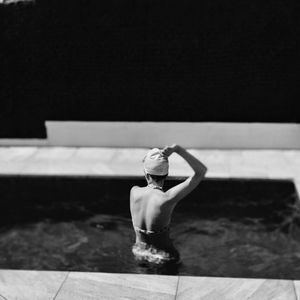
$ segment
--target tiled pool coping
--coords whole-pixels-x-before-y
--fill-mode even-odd
[[[300,281],[259,279],[191,277],[187,276],[170,276],[96,273],[0,270],[0,299],[82,299],[229,299],[295,299],[300,298]],[[141,161],[147,149],[47,147],[0,147],[0,175],[38,175],[97,176],[109,177],[124,176],[143,176]],[[228,178],[289,179],[293,181],[299,196],[300,188],[300,151],[288,150],[190,150],[208,166],[207,178]],[[174,155],[170,160],[171,167],[169,176],[187,176],[190,171],[185,162],[178,156]]]
[[[185,300],[203,299],[207,300],[218,299],[242,300],[247,299],[256,300],[263,300],[267,299],[296,300],[300,295],[300,281],[284,280],[207,277],[173,276],[130,274],[122,274],[78,272],[35,271],[12,270],[0,270],[0,299],[45,300],[62,300],[69,299],[73,300],[126,299]]]
[[[55,175],[78,176],[101,176],[105,177],[130,176],[143,176],[141,161],[147,149],[139,148],[102,148],[48,147],[0,147],[0,175]],[[273,179],[288,179],[293,180],[299,193],[300,190],[300,151],[292,150],[200,150],[192,149],[191,152],[199,158],[207,165],[209,170],[207,174],[207,178],[242,178]],[[170,176],[189,176],[190,170],[185,161],[177,155],[170,157]]]

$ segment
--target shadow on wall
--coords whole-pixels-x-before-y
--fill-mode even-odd
[[[299,69],[295,63],[299,57],[296,46],[299,41],[299,19],[296,14],[298,3],[273,1],[271,5],[258,0],[234,1],[187,1],[153,0],[75,1],[71,3],[55,0],[39,0],[35,2],[0,5],[1,68],[0,73],[2,79],[0,119],[0,138],[12,137],[25,138],[45,136],[44,120],[120,121],[261,122],[298,122],[299,118],[294,107],[298,90]]]

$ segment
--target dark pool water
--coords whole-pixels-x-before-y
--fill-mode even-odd
[[[112,180],[83,178],[79,179],[55,178],[7,178],[0,178],[0,186],[4,192],[1,210],[0,245],[0,268],[50,270],[65,270],[132,273],[173,274],[205,276],[300,279],[300,229],[298,199],[292,183],[280,181],[230,181],[210,180],[203,182],[195,192],[175,209],[171,229],[171,235],[181,255],[182,264],[159,267],[152,265],[140,265],[134,260],[131,250],[134,238],[128,207],[128,195],[124,195],[132,184],[142,184],[140,180]],[[173,181],[169,185],[177,183]]]

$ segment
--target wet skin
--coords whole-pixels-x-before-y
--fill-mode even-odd
[[[147,187],[139,187],[135,186],[131,189],[130,200],[130,208],[132,217],[132,221],[135,226],[141,229],[156,232],[161,230],[169,226],[174,206],[164,200],[165,198],[165,193],[160,190]],[[142,242],[160,249],[167,251],[174,251],[175,249],[169,235],[169,230],[164,230],[163,232],[151,234],[147,234],[142,232],[136,231],[136,243]]]

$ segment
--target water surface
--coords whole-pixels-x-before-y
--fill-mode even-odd
[[[114,190],[106,181],[106,186],[110,186],[108,196],[103,194],[103,199],[91,196],[87,192],[84,198],[64,193],[53,201],[37,201],[33,194],[34,201],[28,201],[26,205],[20,203],[20,207],[6,204],[8,215],[3,214],[0,236],[0,268],[20,269],[55,270],[165,274],[173,274],[205,276],[300,279],[300,225],[298,201],[291,186],[283,186],[279,183],[273,187],[271,183],[257,183],[255,189],[255,182],[242,183],[217,181],[203,182],[198,191],[178,205],[174,213],[171,226],[171,236],[181,255],[181,264],[158,267],[154,265],[137,264],[131,252],[134,236],[128,206],[128,200],[117,198]],[[119,194],[126,185],[121,184]],[[115,208],[111,204],[112,200],[116,203]]]

